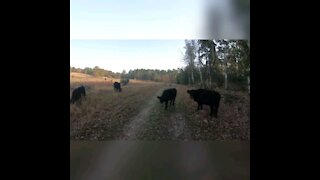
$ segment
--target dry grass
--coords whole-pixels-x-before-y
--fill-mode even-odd
[[[175,107],[167,110],[158,102],[152,106],[145,117],[145,124],[138,135],[138,139],[143,140],[170,140],[174,139],[187,140],[250,140],[250,98],[247,94],[240,92],[228,92],[221,89],[216,89],[222,96],[217,119],[209,116],[210,108],[207,106],[203,106],[203,110],[197,111],[197,103],[190,98],[186,91],[193,88],[181,85],[173,85],[178,91]],[[112,82],[120,80],[116,79],[109,79],[99,78],[73,73],[70,86],[70,95],[74,88],[81,84],[86,87],[87,97],[82,102],[82,104],[70,105],[70,138],[74,140],[115,140],[122,136],[123,130],[125,125],[131,122],[133,118],[145,108],[152,98],[156,99],[157,93],[160,89],[168,87],[168,84],[159,83],[134,80],[130,80],[129,84],[122,87],[123,91],[120,93],[113,91]],[[179,126],[177,129],[172,126]],[[177,131],[180,131],[177,135]]]
[[[127,85],[122,87],[122,93],[114,92],[112,85],[108,83],[103,82],[103,80],[92,80],[83,83],[87,88],[87,95],[85,99],[81,101],[81,104],[70,105],[70,133],[71,139],[100,140],[113,139],[120,134],[124,124],[128,122],[130,118],[138,114],[141,109],[148,99],[152,98],[154,94],[162,84],[158,83],[139,83],[139,81],[132,81]],[[77,87],[76,82],[70,86]]]
[[[193,88],[182,85],[176,86],[178,92],[176,100],[176,106],[165,111],[162,105],[158,104],[152,109],[148,118],[149,124],[144,127],[144,131],[140,133],[139,138],[145,140],[202,140],[250,140],[250,101],[249,96],[244,93],[238,92],[227,92],[223,90],[218,90],[222,95],[217,119],[209,115],[210,111],[209,107],[204,105],[203,110],[197,111],[197,103],[190,98],[187,90]],[[234,98],[230,101],[225,101],[226,94],[230,94]],[[180,131],[179,136],[175,136],[175,131]],[[185,126],[181,128],[181,123],[176,123],[180,121]]]
[[[218,112],[218,118],[210,117],[209,114],[211,109],[207,106],[203,106],[203,110],[196,111],[197,107],[197,103],[189,98],[189,96],[185,91],[189,88],[181,87],[181,94],[185,97],[181,99],[184,101],[186,111],[188,112],[189,124],[191,126],[192,136],[195,140],[250,140],[250,97],[246,93],[238,92],[226,91],[222,89],[216,89],[222,96],[220,102],[220,106]],[[226,100],[226,97],[233,97],[229,100]]]

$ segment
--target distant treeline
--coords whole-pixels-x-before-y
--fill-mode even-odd
[[[159,82],[166,82],[175,83],[178,72],[179,71],[174,69],[172,70],[163,70],[145,69],[137,69],[133,70],[130,70],[127,74],[124,70],[124,72],[122,72],[122,77],[132,79],[147,80]]]
[[[86,68],[82,69],[78,68],[70,67],[70,72],[78,72],[101,77],[108,77],[126,79],[148,80],[153,81],[174,83],[197,86],[202,88],[213,89],[217,87],[222,87],[226,89],[241,90],[250,90],[250,45],[248,40],[230,40],[222,39],[220,40],[185,40],[185,50],[183,60],[186,65],[185,67],[171,70],[138,69],[127,72],[125,70],[121,73],[114,73],[114,72],[102,69],[97,66],[93,68]]]
[[[83,69],[80,68],[70,67],[70,71],[73,72],[83,73],[85,74],[92,75],[98,77],[105,77],[126,79],[130,79],[147,80],[159,82],[167,82],[174,83],[176,82],[176,78],[179,71],[174,69],[172,70],[164,70],[144,69],[139,69],[131,70],[127,73],[125,70],[121,73],[115,73],[111,71],[100,68],[97,66],[93,68],[90,68],[87,67]]]
[[[115,73],[111,71],[107,70],[105,70],[97,66],[96,66],[93,68],[91,68],[87,67],[83,69],[79,68],[71,67],[70,65],[70,72],[75,72],[82,73],[95,76],[98,77],[103,77],[116,78],[120,78],[121,74],[122,73]]]

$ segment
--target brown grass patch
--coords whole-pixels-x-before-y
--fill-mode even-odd
[[[131,117],[135,116],[149,99],[153,97],[155,93],[161,86],[161,84],[153,83],[142,83],[142,84],[134,82],[122,87],[122,93],[114,92],[112,86],[99,82],[86,82],[85,86],[90,87],[87,91],[87,97],[83,100],[81,106],[80,104],[70,105],[70,133],[71,139],[78,140],[78,139],[85,140],[100,140],[113,139],[121,134],[123,125],[129,121]]]
[[[204,104],[203,110],[197,111],[197,103],[190,98],[187,90],[193,88],[182,85],[173,85],[178,91],[175,107],[167,110],[158,102],[153,105],[145,118],[146,123],[137,137],[141,140],[170,140],[174,139],[187,140],[250,140],[250,96],[243,92],[233,91],[226,91],[222,89],[216,89],[222,96],[218,113],[218,118],[209,117],[210,108]],[[169,84],[150,82],[135,80],[130,80],[129,84],[122,87],[122,93],[113,91],[112,83],[118,79],[109,79],[110,81],[99,78],[87,76],[75,76],[71,79],[70,90],[70,96],[73,89],[81,84],[86,87],[87,97],[83,100],[81,105],[70,105],[70,138],[74,140],[115,140],[122,136],[124,125],[127,124],[146,107],[151,98],[156,98],[158,90],[165,87],[170,87]],[[171,134],[175,134],[173,124],[181,125],[180,121],[182,121],[184,132],[180,132],[173,139]]]

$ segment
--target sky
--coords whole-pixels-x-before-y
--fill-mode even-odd
[[[248,18],[239,19],[240,15],[232,8],[232,3],[236,0],[125,0],[70,0],[70,66],[83,68],[98,66],[102,68],[116,72],[138,68],[155,69],[174,69],[183,67],[182,58],[184,39],[243,39],[246,35],[248,31],[244,31],[243,24],[248,25]]]
[[[140,68],[149,69],[160,69],[162,70],[175,69],[185,66],[182,61],[183,55],[184,39],[195,38],[199,30],[193,27],[200,27],[201,21],[197,21],[201,18],[201,5],[198,0],[191,0],[187,3],[183,0],[162,0],[160,1],[148,0],[71,0],[70,41],[70,66],[81,68],[98,66],[104,69],[118,72],[127,71]]]
[[[124,69],[127,73],[130,70],[143,68],[146,69],[162,69],[160,70],[176,69],[185,66],[182,62],[184,50],[184,40],[71,40],[70,59],[70,66],[80,68],[99,66],[101,68],[115,72],[122,72]]]
[[[71,33],[70,35],[71,39],[175,39],[196,38],[201,32],[203,11],[202,0],[187,0],[187,4],[185,0],[101,0],[71,0],[70,8],[71,6],[70,15],[71,19],[70,24]]]

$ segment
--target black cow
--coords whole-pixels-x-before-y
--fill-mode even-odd
[[[114,88],[114,90],[117,91],[121,92],[122,91],[121,86],[122,85],[118,82],[114,82],[114,86],[113,84]]]
[[[170,105],[173,105],[174,107],[175,97],[176,99],[177,90],[174,88],[170,88],[172,89],[167,89],[163,91],[163,93],[161,97],[157,96],[157,97],[160,101],[161,105],[164,101],[165,103],[165,109],[167,109],[168,103],[168,101],[170,101]]]
[[[203,109],[202,105],[204,104],[210,106],[211,111],[210,112],[210,116],[215,115],[213,116],[217,118],[218,114],[218,110],[221,97],[221,96],[218,92],[210,90],[200,89],[197,90],[187,90],[187,93],[189,93],[191,98],[198,103],[198,107],[197,110],[202,109]]]
[[[83,95],[85,98],[86,94],[84,86],[81,86],[73,90],[72,95],[72,97],[70,101],[73,105],[76,101],[78,101]]]

